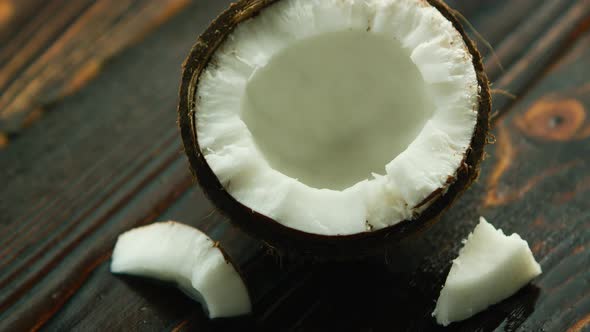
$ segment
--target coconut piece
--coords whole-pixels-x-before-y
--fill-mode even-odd
[[[412,233],[427,225],[476,178],[489,125],[488,120],[490,109],[489,85],[481,64],[481,57],[447,6],[439,0],[271,0],[267,1],[239,1],[219,17],[199,39],[186,61],[180,95],[179,120],[186,152],[199,182],[215,204],[248,232],[276,247],[326,253],[349,254],[394,241],[399,234]]]
[[[112,255],[111,272],[147,277],[175,283],[185,293],[202,304],[210,318],[236,316],[251,313],[251,304],[248,292],[241,277],[232,264],[227,260],[219,247],[207,235],[196,229],[180,223],[169,221],[156,223],[127,231],[119,236]]]
[[[439,324],[446,326],[453,322],[466,319],[507,298],[512,295],[534,278],[542,273],[541,268],[534,258],[527,242],[515,233],[507,237],[501,229],[497,230],[481,216],[480,222],[464,242],[464,246],[454,261],[438,300],[433,314]]]

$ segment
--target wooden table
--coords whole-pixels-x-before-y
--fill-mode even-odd
[[[495,145],[489,145],[480,180],[426,234],[405,241],[382,257],[362,262],[319,264],[294,264],[277,260],[258,242],[248,238],[215,211],[192,181],[176,127],[176,110],[180,65],[196,37],[230,1],[207,0],[0,0],[0,293],[0,330],[99,331],[264,330],[440,331],[429,314],[461,241],[483,215],[508,233],[517,232],[527,239],[545,273],[512,297],[466,321],[449,326],[448,331],[518,330],[523,331],[590,331],[590,55],[590,0],[450,0],[495,49],[495,58],[481,40],[477,41],[486,58],[486,69],[494,85]],[[223,241],[245,271],[255,299],[256,312],[252,317],[209,322],[199,306],[172,288],[136,278],[115,276],[109,273],[109,258],[117,235],[134,226],[172,218],[205,229],[216,239]]]

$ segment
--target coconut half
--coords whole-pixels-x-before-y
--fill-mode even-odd
[[[246,230],[280,248],[303,247],[304,251],[322,251],[340,254],[359,250],[356,241],[363,248],[377,247],[386,238],[391,241],[424,227],[455,199],[476,177],[488,129],[490,102],[488,82],[482,68],[480,55],[446,5],[436,0],[283,0],[279,1],[240,1],[220,16],[199,39],[186,61],[180,95],[179,120],[186,151],[197,178],[214,203]]]
[[[541,267],[536,261],[527,242],[515,233],[507,237],[501,229],[497,230],[481,216],[480,222],[464,242],[464,246],[454,261],[438,300],[433,314],[439,324],[446,326],[453,322],[466,319],[509,297],[541,273]]]
[[[111,272],[147,277],[175,283],[184,293],[201,303],[209,318],[228,317],[247,314],[251,312],[251,304],[248,292],[241,277],[232,264],[227,261],[219,247],[206,235],[193,227],[170,221],[157,223],[133,229],[120,235],[117,241],[112,255]]]

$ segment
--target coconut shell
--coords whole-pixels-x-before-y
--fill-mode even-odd
[[[261,240],[284,255],[323,260],[330,259],[349,259],[381,254],[390,246],[409,236],[419,234],[438,220],[440,216],[471,184],[478,177],[480,163],[483,158],[486,141],[490,125],[491,100],[489,82],[483,68],[481,56],[475,45],[468,37],[451,8],[441,0],[425,0],[431,5],[439,10],[453,25],[461,35],[472,57],[480,89],[477,122],[470,146],[464,156],[463,162],[454,177],[448,179],[449,186],[444,193],[442,188],[429,195],[418,207],[431,201],[430,205],[415,219],[407,220],[379,230],[343,236],[330,236],[307,233],[287,227],[268,217],[257,212],[235,200],[224,188],[204,158],[197,139],[194,112],[198,112],[195,101],[196,91],[200,75],[209,63],[216,50],[239,23],[258,14],[262,9],[280,0],[243,0],[233,4],[211,23],[204,33],[198,38],[183,65],[183,72],[179,95],[178,120],[186,154],[190,163],[191,171],[208,197],[220,211],[226,215],[233,223],[252,236]]]

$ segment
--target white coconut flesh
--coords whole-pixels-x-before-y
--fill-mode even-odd
[[[196,96],[196,126],[199,145],[207,162],[229,194],[244,205],[289,227],[306,232],[325,235],[349,235],[383,228],[414,217],[422,211],[416,208],[432,193],[441,187],[444,191],[462,163],[476,127],[479,89],[472,58],[460,34],[439,11],[422,0],[282,0],[262,10],[260,14],[239,24],[217,50],[199,79]]]
[[[231,263],[227,262],[222,253],[210,238],[195,228],[175,222],[161,222],[133,229],[120,235],[115,246],[112,257],[111,272],[147,277],[175,283],[185,293],[202,304],[206,313],[212,318],[236,316],[251,313],[251,304],[248,292],[240,276]]]
[[[536,261],[526,241],[517,234],[507,236],[499,229],[497,230],[481,216],[480,222],[464,242],[464,246],[454,261],[438,300],[433,314],[439,324],[446,326],[453,322],[466,319],[507,298],[513,294],[541,273],[541,267]]]

